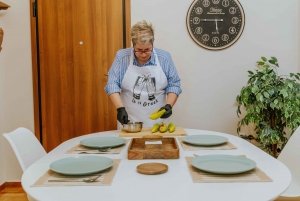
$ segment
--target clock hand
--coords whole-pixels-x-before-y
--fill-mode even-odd
[[[223,19],[200,19],[200,21],[205,21],[210,22],[217,21],[221,21],[222,23]]]
[[[216,32],[218,32],[217,19],[215,20],[216,26]]]

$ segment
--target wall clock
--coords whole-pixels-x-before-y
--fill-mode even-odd
[[[236,42],[242,34],[245,24],[245,16],[243,8],[238,0],[194,0],[190,7],[188,11],[186,20],[187,26],[188,31],[193,40],[200,46],[207,49],[212,50],[219,50],[224,49],[230,46]]]

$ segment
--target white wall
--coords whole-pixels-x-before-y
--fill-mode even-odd
[[[0,56],[0,119],[1,117],[0,126],[0,146],[1,144],[0,159],[1,163],[0,168],[0,186],[3,182],[3,174],[6,182],[20,181],[22,170],[8,142],[3,137],[1,133],[10,132],[18,127],[22,126],[34,131],[33,101],[32,80],[31,53],[30,26],[29,1],[25,0],[5,0],[5,3],[11,6],[8,10],[0,11],[0,26],[4,31],[4,39]],[[3,168],[3,164],[5,164],[5,168]]]
[[[237,106],[235,100],[240,90],[247,83],[247,71],[255,69],[255,63],[262,56],[274,56],[278,58],[280,67],[288,72],[296,72],[298,69],[298,28],[299,24],[298,15],[298,0],[290,0],[286,1],[278,0],[240,0],[245,12],[246,20],[245,28],[243,33],[239,40],[232,46],[222,51],[210,51],[202,48],[195,43],[189,35],[186,26],[186,19],[187,11],[194,0],[153,0],[149,1],[143,0],[131,0],[132,12],[132,24],[144,19],[152,23],[155,28],[155,46],[170,52],[182,80],[182,85],[183,93],[179,98],[174,110],[174,114],[171,119],[179,126],[190,128],[219,131],[231,134],[236,134],[236,128],[239,120],[236,114],[236,110]],[[247,133],[251,132],[249,128],[244,128],[243,132]]]

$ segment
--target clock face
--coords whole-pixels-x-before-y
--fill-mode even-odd
[[[235,43],[241,35],[243,31],[245,23],[245,17],[243,9],[240,3],[236,0],[195,0],[191,5],[188,11],[187,18],[187,28],[190,35],[195,42],[199,45],[205,48],[212,50],[220,50],[228,47]]]

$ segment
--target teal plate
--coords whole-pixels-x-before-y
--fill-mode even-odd
[[[239,156],[227,155],[204,155],[202,156],[198,156],[192,159],[191,162],[192,166],[203,171],[218,174],[237,174],[249,171],[256,167],[256,163],[252,160],[244,157]]]
[[[50,169],[58,173],[68,175],[86,175],[95,173],[106,169],[112,166],[113,164],[113,160],[109,158],[100,156],[77,156],[73,157],[70,157],[61,159],[54,162],[50,164]]]
[[[118,146],[123,144],[127,141],[123,138],[115,137],[95,137],[91,138],[88,138],[80,141],[80,144],[87,147],[94,148],[105,148]]]
[[[228,141],[228,138],[220,136],[214,135],[190,135],[192,136],[187,136],[182,138],[183,141],[189,144],[200,146],[212,146],[222,144]]]

